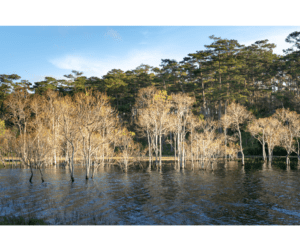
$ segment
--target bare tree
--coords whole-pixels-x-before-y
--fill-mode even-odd
[[[186,94],[180,94],[182,93],[178,94],[173,94],[171,95],[172,103],[173,107],[170,109],[173,109],[175,114],[175,125],[177,132],[177,144],[178,154],[179,166],[180,168],[184,168],[185,148],[186,135],[187,131],[186,129],[188,116],[191,114],[191,108],[195,101],[195,97],[190,97]]]
[[[265,137],[265,126],[267,125],[266,120],[266,118],[260,118],[252,121],[252,123],[248,126],[247,131],[250,132],[251,135],[261,143],[262,147],[263,160],[265,161],[267,160],[266,156],[265,145],[266,144]]]
[[[273,116],[278,119],[281,123],[281,127],[280,140],[281,146],[287,151],[286,162],[288,166],[290,163],[290,161],[289,157],[292,152],[295,152],[298,156],[298,161],[299,159],[299,154],[298,154],[296,149],[295,146],[296,139],[299,134],[300,130],[300,118],[299,114],[296,113],[298,112],[291,111],[288,109],[281,108],[283,109],[277,109],[274,115]]]
[[[232,120],[229,115],[225,113],[222,117],[220,121],[222,127],[224,131],[224,151],[225,161],[225,165],[227,165],[227,143],[228,145],[227,138],[227,129],[229,129],[231,125],[232,121]]]
[[[94,136],[102,130],[103,134],[108,129],[109,125],[108,121],[116,117],[116,112],[110,106],[108,97],[104,94],[97,92],[93,93],[89,92],[84,93],[79,93],[75,96],[75,100],[77,117],[77,122],[79,131],[81,138],[81,144],[82,154],[84,162],[86,169],[86,179],[89,179],[89,174],[91,163],[91,159],[93,154],[96,149],[97,142],[93,140]],[[95,145],[92,144],[94,141]]]
[[[28,122],[30,118],[30,111],[29,107],[30,99],[29,94],[26,90],[20,89],[19,89],[14,92],[6,99],[4,103],[8,112],[6,118],[10,120],[12,123],[18,127],[20,136],[22,138],[23,142],[22,149],[18,149],[22,152],[23,157],[26,159],[26,148],[27,150],[26,144],[27,128]]]
[[[237,131],[238,133],[240,144],[240,149],[242,156],[242,164],[244,167],[245,162],[244,161],[244,155],[243,150],[242,143],[241,126],[251,120],[253,117],[252,113],[248,111],[245,107],[235,102],[232,102],[227,108],[227,113],[228,115],[231,119],[231,127],[232,129]]]
[[[118,139],[117,144],[119,151],[117,157],[117,161],[121,167],[125,172],[127,172],[129,167],[135,163],[136,163],[137,159],[136,157],[139,151],[139,148],[137,144],[133,141],[133,137],[136,133],[128,131],[124,126],[120,131],[120,133]]]
[[[167,133],[169,124],[168,122],[169,118],[170,107],[171,107],[170,101],[170,97],[168,96],[166,91],[160,91],[153,88],[146,88],[141,90],[138,96],[137,104],[135,107],[139,106],[141,111],[137,120],[138,126],[142,128],[143,131],[147,133],[148,142],[149,150],[149,162],[151,162],[152,153],[152,149],[154,150],[156,157],[156,165],[158,165],[158,153],[159,155],[159,166],[162,167],[162,139],[163,135]]]
[[[0,121],[0,160],[2,163],[4,167],[6,167],[5,160],[4,161],[4,156],[8,150],[7,148],[8,142],[8,134],[9,134],[5,128],[5,121],[1,120]]]
[[[30,133],[26,136],[24,144],[24,134],[20,134],[19,137],[15,138],[16,152],[21,160],[22,160],[23,164],[30,168],[31,172],[31,176],[29,180],[32,183],[33,173],[33,169],[38,169],[40,173],[42,182],[44,182],[44,179],[42,169],[45,165],[46,156],[51,152],[52,146],[49,144],[48,139],[49,134],[48,130],[45,126],[45,115],[43,103],[43,97],[37,95],[32,98],[29,104],[29,108],[32,115],[32,119],[28,122],[28,130]],[[24,145],[26,146],[25,150],[26,154],[23,154],[23,149]]]
[[[279,120],[273,117],[270,117],[263,120],[263,125],[265,129],[264,131],[265,135],[265,140],[268,146],[269,163],[273,162],[272,161],[273,150],[275,146],[280,145],[280,132],[279,128],[281,127],[280,122]]]
[[[60,107],[59,107],[57,102],[58,98],[58,93],[50,89],[45,93],[45,100],[47,105],[45,107],[45,111],[47,115],[47,126],[50,130],[51,134],[51,142],[53,147],[52,150],[53,160],[52,162],[56,168],[57,162],[57,155],[59,147],[59,133],[60,135],[59,128],[59,122],[60,116],[58,115],[62,114],[59,111]]]
[[[77,149],[76,144],[78,142],[79,134],[79,130],[77,120],[77,111],[74,103],[71,98],[72,97],[67,96],[58,100],[58,103],[60,107],[59,111],[61,119],[60,118],[59,123],[61,127],[61,133],[63,138],[67,141],[66,147],[66,155],[68,155],[69,161],[68,160],[70,172],[71,177],[71,181],[74,182],[74,156]],[[70,144],[71,150],[70,156],[68,147]]]

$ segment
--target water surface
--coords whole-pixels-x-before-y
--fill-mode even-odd
[[[85,181],[85,171],[78,167],[75,171],[75,182],[71,184],[69,171],[62,169],[44,169],[45,183],[41,182],[38,170],[34,173],[33,184],[29,184],[30,171],[26,169],[0,169],[0,215],[33,216],[44,219],[52,224],[89,224],[144,225],[300,225],[300,170],[293,168],[289,170],[278,166],[268,167],[262,167],[260,163],[243,168],[233,161],[226,170],[221,163],[213,170],[190,169],[180,170],[175,170],[172,164],[163,167],[161,171],[154,168],[141,170],[130,169],[126,174],[117,168],[108,168],[100,169],[93,180]]]

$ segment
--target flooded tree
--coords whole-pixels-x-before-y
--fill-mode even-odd
[[[19,140],[22,140],[23,144],[21,149],[19,149],[19,155],[22,155],[25,160],[27,158],[26,153],[27,148],[26,144],[27,134],[28,121],[29,121],[31,115],[29,106],[30,100],[30,96],[28,92],[26,90],[22,89],[18,89],[10,95],[8,97],[5,101],[4,104],[7,110],[6,117],[7,120],[11,121],[14,125],[18,127],[19,133]]]
[[[66,140],[65,155],[66,153],[67,162],[69,165],[70,173],[71,177],[71,181],[74,182],[74,156],[78,147],[79,130],[77,122],[77,111],[74,103],[73,102],[71,97],[67,96],[62,98],[58,99],[58,104],[60,107],[59,111],[61,119],[59,120],[59,124],[61,127],[61,133],[62,137]],[[69,152],[69,145],[71,149],[70,154]]]
[[[8,144],[7,137],[7,133],[5,127],[5,121],[1,120],[0,121],[0,152],[0,160],[5,168],[6,166],[4,157],[7,151],[7,142]]]
[[[246,107],[243,106],[235,102],[232,102],[227,108],[227,113],[230,118],[231,118],[231,127],[232,129],[237,131],[238,132],[240,147],[240,151],[242,155],[242,165],[245,165],[243,149],[242,142],[242,138],[241,129],[242,125],[251,120],[253,117],[252,113],[247,110]]]
[[[268,148],[269,162],[270,164],[272,162],[273,150],[275,146],[279,146],[280,144],[280,139],[281,135],[280,134],[280,130],[279,130],[281,127],[280,121],[272,116],[263,120],[263,125],[265,129],[264,131],[265,133],[265,140],[267,144]]]
[[[140,109],[137,121],[138,126],[147,134],[148,143],[149,151],[149,159],[150,163],[152,159],[152,150],[154,150],[156,157],[156,165],[158,165],[158,153],[159,155],[159,165],[161,168],[162,162],[162,137],[168,132],[169,124],[169,116],[171,104],[170,102],[171,98],[168,96],[166,91],[160,91],[152,87],[153,88],[146,88],[141,90],[137,101],[139,105]]]
[[[177,136],[177,140],[176,138],[177,143],[178,159],[179,166],[180,168],[184,167],[185,155],[185,146],[184,142],[186,141],[187,128],[186,130],[187,125],[188,117],[191,113],[191,108],[195,101],[195,98],[188,96],[190,95],[180,93],[178,94],[173,94],[171,95],[172,101],[172,108],[170,108],[174,110],[174,117],[173,121]]]
[[[51,140],[50,138],[53,147],[52,148],[52,161],[51,161],[56,168],[57,165],[57,159],[60,146],[59,140],[60,132],[59,121],[61,113],[59,111],[60,107],[59,107],[57,102],[58,98],[58,93],[50,89],[45,92],[45,100],[47,105],[45,107],[45,111],[47,115],[47,126],[49,129],[51,133]]]
[[[133,165],[137,160],[137,156],[140,150],[138,144],[133,141],[133,136],[134,138],[135,134],[136,133],[128,131],[126,128],[122,128],[119,132],[118,135],[117,146],[118,148],[117,159],[116,159],[119,164],[124,171],[127,172],[130,165]]]
[[[221,119],[220,122],[221,125],[223,129],[224,133],[224,152],[225,162],[225,166],[227,163],[227,143],[228,145],[227,140],[227,130],[230,128],[232,121],[229,115],[228,114],[224,114]]]
[[[259,141],[262,146],[262,148],[263,160],[265,161],[267,160],[266,155],[265,147],[266,143],[265,138],[265,127],[267,124],[265,120],[267,119],[265,118],[260,118],[252,121],[252,123],[248,125],[247,131],[249,131],[252,136]]]
[[[51,153],[51,146],[48,139],[49,135],[48,130],[45,125],[45,115],[44,108],[43,104],[45,103],[43,97],[39,96],[35,96],[28,102],[28,108],[31,115],[27,122],[27,130],[28,134],[24,136],[24,131],[17,136],[12,137],[15,152],[20,159],[24,165],[30,168],[31,174],[29,181],[32,182],[33,174],[33,169],[38,169],[40,173],[42,182],[44,182],[44,179],[42,170],[45,166],[46,158],[50,151]]]
[[[298,161],[299,159],[299,155],[295,145],[297,136],[299,135],[300,129],[300,116],[295,111],[291,111],[288,109],[283,108],[281,109],[277,109],[274,115],[273,116],[278,119],[281,123],[280,132],[280,145],[287,151],[286,160],[286,164],[289,165],[290,161],[289,157],[292,152],[298,154]]]

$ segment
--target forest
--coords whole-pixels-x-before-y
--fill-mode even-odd
[[[240,154],[243,166],[245,162],[245,155],[260,155],[264,161],[271,163],[274,155],[286,156],[286,164],[290,165],[290,156],[297,156],[299,162],[300,116],[299,96],[300,74],[300,32],[296,31],[286,36],[287,48],[281,56],[272,52],[276,45],[266,40],[257,41],[249,46],[242,45],[236,40],[210,36],[211,44],[205,45],[206,49],[189,54],[179,62],[169,59],[162,59],[159,68],[143,64],[133,70],[124,72],[120,69],[113,69],[100,78],[83,76],[83,72],[74,70],[63,79],[47,77],[43,81],[31,83],[16,74],[0,74],[0,143],[0,160],[5,167],[7,158],[20,160],[19,164],[31,170],[30,183],[33,176],[33,169],[39,170],[43,182],[43,168],[62,165],[70,170],[70,178],[74,182],[74,165],[79,162],[85,169],[85,179],[93,178],[95,172],[100,166],[117,164],[126,172],[130,166],[137,165],[143,166],[142,162],[146,160],[162,169],[163,156],[171,156],[179,168],[185,168],[186,161],[190,161],[192,168],[213,168],[214,163],[220,158],[226,161]]]

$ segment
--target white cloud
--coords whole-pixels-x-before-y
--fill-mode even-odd
[[[83,71],[85,76],[95,76],[100,77],[104,75],[109,71],[113,69],[120,69],[124,71],[132,70],[142,64],[147,64],[151,66],[158,67],[161,62],[161,59],[166,59],[166,58],[178,60],[178,61],[182,60],[185,55],[177,55],[173,53],[167,52],[161,49],[154,49],[150,50],[134,50],[129,53],[126,57],[110,57],[105,59],[99,60],[87,56],[69,55],[49,60],[53,65],[60,69],[69,70],[74,70]]]
[[[252,44],[259,40],[269,39],[269,43],[273,43],[276,44],[276,48],[272,51],[277,54],[283,55],[283,49],[287,49],[287,48],[291,47],[291,44],[285,42],[286,37],[292,32],[298,29],[295,26],[294,28],[283,30],[279,30],[275,33],[271,33],[257,36],[257,38],[252,40],[244,41],[241,38],[241,41],[238,41],[242,44],[244,44],[247,46]]]
[[[122,41],[122,38],[118,32],[112,29],[111,29],[107,31],[104,36],[106,37],[110,37],[119,42]]]

